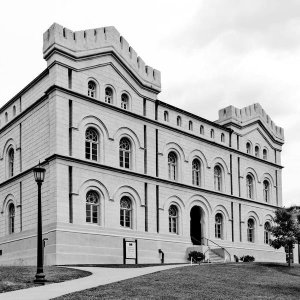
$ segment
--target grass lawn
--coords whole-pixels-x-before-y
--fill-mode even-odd
[[[16,290],[33,287],[39,285],[32,283],[35,277],[36,271],[36,267],[30,266],[0,266],[0,293]],[[88,276],[92,273],[89,272],[62,267],[48,266],[44,267],[44,272],[46,275],[47,283],[56,283],[87,276]]]
[[[116,264],[81,264],[67,265],[70,267],[97,267],[114,268],[140,268],[158,266],[162,266],[162,264],[157,264],[158,263],[154,264]],[[187,264],[185,263],[176,263],[170,264],[163,264],[166,265],[176,265]]]
[[[74,299],[89,300],[102,298],[107,299],[212,299],[300,299],[300,265],[289,268],[285,265],[280,264],[262,263],[239,263],[237,264],[220,264],[204,265],[188,267],[181,267],[151,274],[87,290],[66,295],[54,299],[59,300],[67,300]]]

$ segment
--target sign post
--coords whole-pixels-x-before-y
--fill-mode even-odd
[[[127,260],[134,260],[136,265],[138,263],[137,248],[137,240],[129,239],[125,239],[124,237],[123,242],[123,263],[126,264]]]

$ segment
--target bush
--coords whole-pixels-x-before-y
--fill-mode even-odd
[[[190,261],[192,257],[193,259],[193,261],[199,263],[205,259],[205,255],[201,252],[195,251],[191,251],[188,255],[188,260]]]
[[[249,255],[245,255],[245,256],[240,257],[240,260],[243,262],[254,262],[255,260],[255,258],[254,257]]]

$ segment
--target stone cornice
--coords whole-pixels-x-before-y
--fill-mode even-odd
[[[70,96],[74,96],[98,105],[106,107],[106,108],[114,110],[126,115],[130,116],[136,119],[139,119],[147,123],[150,123],[159,127],[167,129],[184,135],[194,139],[202,142],[207,143],[216,147],[224,149],[228,151],[232,154],[232,153],[249,158],[250,159],[266,164],[270,165],[276,168],[282,169],[284,167],[266,160],[264,160],[232,148],[222,144],[217,143],[201,137],[182,130],[178,128],[174,127],[168,125],[146,117],[139,115],[127,110],[124,110],[118,107],[104,102],[73,91],[56,85],[52,85],[46,92],[48,94],[56,90],[69,94]],[[220,126],[212,123],[212,127],[213,125]]]
[[[240,197],[222,193],[212,190],[205,189],[203,188],[185,184],[149,175],[135,172],[133,171],[120,168],[116,168],[111,166],[106,165],[89,161],[67,156],[55,154],[45,159],[45,162],[50,162],[54,160],[62,160],[68,162],[89,166],[118,173],[124,174],[130,176],[143,179],[141,180],[146,180],[154,184],[162,184],[175,186],[179,188],[192,190],[198,192],[209,194],[225,198],[229,200],[232,199],[237,200],[241,202],[251,203],[252,204],[265,206],[271,208],[277,208],[277,206],[265,203],[259,202],[255,202],[255,201]]]

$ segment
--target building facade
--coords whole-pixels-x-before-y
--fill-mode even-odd
[[[101,263],[124,263],[124,241],[136,241],[138,263],[159,263],[164,255],[164,262],[186,262],[188,250],[194,249],[203,251],[212,260],[218,257],[229,261],[246,254],[253,255],[257,261],[285,261],[284,249],[275,250],[268,245],[269,233],[274,210],[282,205],[281,152],[284,141],[283,129],[276,125],[258,103],[241,109],[230,106],[219,111],[219,119],[213,122],[158,100],[161,84],[160,72],[146,65],[114,27],[108,27],[75,32],[54,23],[44,34],[43,54],[48,66],[40,75],[0,109],[0,145],[1,153],[0,194],[1,204],[0,227],[0,264],[36,264],[37,188],[31,169],[40,162],[47,171],[42,190],[43,237],[48,239],[44,251],[46,264]]]

